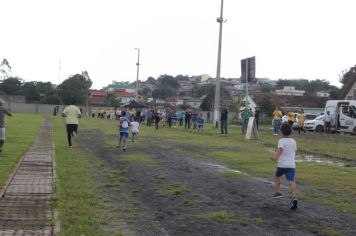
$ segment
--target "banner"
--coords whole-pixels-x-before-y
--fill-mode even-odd
[[[248,82],[255,80],[255,57],[249,57],[251,58],[246,58],[241,60],[241,81],[242,83],[246,83],[246,70],[247,68],[248,78]]]

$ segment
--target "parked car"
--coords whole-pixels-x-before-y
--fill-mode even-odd
[[[304,129],[308,131],[324,132],[324,125],[325,115],[321,115],[312,120],[308,120],[304,122]]]

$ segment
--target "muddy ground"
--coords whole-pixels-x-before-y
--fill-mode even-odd
[[[300,200],[298,209],[294,211],[289,209],[289,198],[273,199],[273,177],[259,178],[242,174],[238,177],[226,177],[223,173],[237,173],[225,167],[223,163],[216,163],[212,160],[204,158],[195,158],[199,156],[204,157],[207,153],[217,150],[212,147],[203,150],[193,146],[180,145],[176,143],[165,140],[141,136],[135,145],[129,144],[127,152],[108,145],[109,141],[116,140],[118,136],[108,136],[103,134],[98,130],[92,131],[82,130],[78,139],[79,148],[87,151],[92,162],[97,170],[97,180],[100,185],[99,189],[108,208],[103,214],[105,221],[102,228],[109,234],[118,231],[128,235],[325,235],[329,234],[356,235],[356,220],[354,215],[343,212],[318,204]],[[149,162],[124,160],[133,155],[143,153],[150,157],[153,161]],[[233,151],[239,151],[236,147]]]

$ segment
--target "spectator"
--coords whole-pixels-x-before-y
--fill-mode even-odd
[[[242,124],[242,133],[245,134],[247,130],[247,127],[249,119],[251,115],[248,109],[246,108],[241,112]]]
[[[293,125],[295,118],[295,114],[291,109],[287,114],[288,119],[288,123],[289,123],[292,128],[293,126]]]
[[[325,133],[330,133],[331,131],[332,116],[330,115],[330,111],[327,111],[327,114],[325,115],[324,124],[325,128],[324,126]]]
[[[190,129],[191,124],[191,120],[192,112],[189,108],[187,108],[185,114],[185,129],[188,129],[186,128]]]
[[[227,128],[228,114],[228,110],[226,106],[222,109],[220,118],[221,124],[221,134],[225,134],[223,133],[227,134]]]
[[[281,123],[282,113],[279,108],[280,107],[276,107],[273,113],[273,123],[274,131],[273,135],[279,135]]]
[[[254,113],[254,117],[255,119],[257,129],[258,131],[259,126],[260,112],[257,108]]]
[[[304,127],[305,115],[304,111],[302,108],[301,111],[297,118],[298,118],[298,133],[300,134],[301,129],[305,134],[306,130],[305,132],[303,125]]]
[[[4,123],[5,118],[5,114],[9,116],[12,116],[11,112],[7,109],[3,107],[4,103],[5,103],[4,100],[0,99],[0,153],[2,152],[4,143],[5,141],[5,121]]]

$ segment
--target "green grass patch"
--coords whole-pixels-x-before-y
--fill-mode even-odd
[[[206,220],[213,221],[226,224],[231,224],[237,221],[234,215],[228,212],[224,211],[217,211],[215,212],[208,212],[193,216],[194,217],[200,219]]]
[[[262,224],[266,222],[263,219],[255,217],[250,217],[245,215],[237,214],[233,214],[226,211],[218,211],[214,212],[208,212],[193,216],[197,218],[205,220],[213,221],[225,224],[230,224],[238,222],[250,223],[255,224]]]
[[[182,195],[188,192],[190,190],[185,186],[174,185],[170,185],[162,189],[157,190],[157,193],[162,196],[175,196]]]
[[[41,115],[31,115],[27,114],[13,113],[11,117],[5,116],[5,123],[6,131],[5,142],[3,147],[3,151],[0,156],[0,188],[2,188],[6,182],[6,181],[11,172],[12,173],[18,162],[32,144],[44,117]]]
[[[305,229],[312,232],[316,232],[314,233],[318,235],[333,236],[341,236],[346,234],[341,230],[333,227],[321,227],[321,226],[314,223],[307,221],[305,221],[301,223],[297,223],[297,227],[301,229]]]
[[[94,167],[88,162],[87,153],[80,152],[75,146],[71,149],[68,148],[66,136],[65,125],[63,121],[60,117],[55,117],[52,119],[53,123],[53,131],[55,142],[55,154],[57,166],[57,181],[56,185],[57,195],[57,210],[58,208],[61,224],[61,235],[88,235],[103,235],[100,229],[100,218],[95,214],[101,210],[102,206],[100,205],[101,197],[98,193],[95,182],[93,178],[94,173]]]

